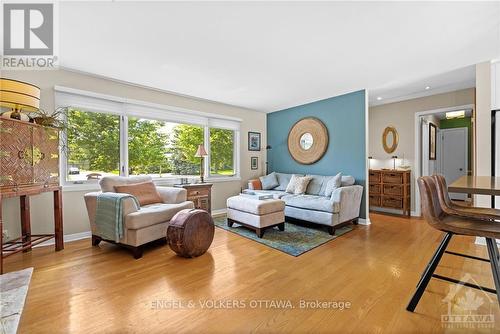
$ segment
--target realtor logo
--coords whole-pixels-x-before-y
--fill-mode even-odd
[[[54,17],[53,4],[49,3],[44,4],[36,3],[34,4],[4,4],[3,12],[4,20],[4,55],[53,55],[54,47]]]
[[[58,62],[57,27],[57,2],[52,2],[48,0],[44,3],[3,3],[2,7],[3,15],[3,53],[1,57],[0,69],[11,70],[50,70],[57,69]]]
[[[473,291],[469,289],[464,290],[464,284],[458,284],[450,286],[449,293],[442,301],[447,304],[447,313],[441,315],[442,328],[479,329],[494,328],[495,322],[494,316],[492,308],[495,302],[486,291],[482,290],[478,283],[473,279],[471,275],[467,273],[461,280],[462,283],[471,283],[479,288],[479,293]]]

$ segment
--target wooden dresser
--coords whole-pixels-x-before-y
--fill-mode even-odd
[[[383,208],[387,208],[401,210],[403,214],[410,216],[411,214],[411,170],[381,170],[369,169],[369,201],[370,209]]]
[[[211,189],[213,184],[209,183],[195,183],[191,184],[177,184],[173,186],[183,188],[187,190],[187,200],[192,201],[197,209],[201,209],[205,210],[211,214]]]

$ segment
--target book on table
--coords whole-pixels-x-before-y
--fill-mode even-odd
[[[272,199],[274,198],[272,194],[262,193],[257,191],[249,190],[243,190],[243,192],[239,195],[242,196],[247,197],[253,199],[259,200]]]

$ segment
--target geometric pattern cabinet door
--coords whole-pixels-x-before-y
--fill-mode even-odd
[[[20,209],[21,237],[4,242],[0,237],[0,275],[3,270],[3,259],[22,251],[26,252],[31,250],[33,246],[51,239],[55,238],[55,251],[63,250],[64,246],[63,208],[62,191],[59,181],[59,132],[52,128],[17,120],[0,118],[0,231],[3,224],[1,207],[3,199],[19,197]],[[31,234],[30,196],[52,191],[54,206],[54,233],[40,234]]]
[[[34,183],[42,185],[55,184],[59,184],[59,134],[58,130],[51,128],[35,126],[33,129],[33,156],[34,178]]]
[[[28,185],[33,184],[33,165],[32,157],[33,127],[30,123],[7,119],[0,119],[0,187],[8,187]]]

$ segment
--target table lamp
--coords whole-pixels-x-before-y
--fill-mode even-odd
[[[396,167],[396,159],[399,157],[395,155],[390,158],[393,159],[393,168],[395,171]]]
[[[195,157],[199,157],[200,159],[200,179],[201,183],[204,183],[204,157],[208,155],[203,145],[204,144],[200,144],[195,154]]]
[[[3,115],[5,117],[17,119],[30,120],[25,114],[23,119],[21,112],[31,112],[39,109],[40,95],[40,88],[34,85],[27,83],[15,80],[3,78],[0,78],[0,106],[12,109]]]

